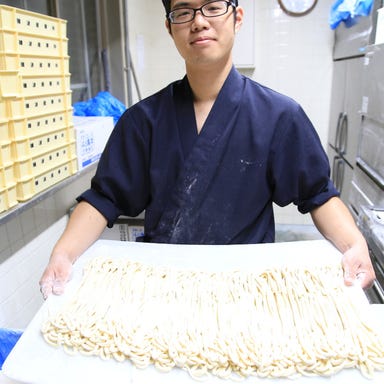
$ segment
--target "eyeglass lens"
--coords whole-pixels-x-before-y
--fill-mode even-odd
[[[176,24],[185,23],[193,20],[197,11],[201,11],[202,15],[206,17],[215,17],[223,15],[227,12],[229,7],[232,3],[225,1],[214,1],[206,4],[201,7],[196,9],[190,8],[182,8],[176,9],[169,13],[169,18],[171,22]]]

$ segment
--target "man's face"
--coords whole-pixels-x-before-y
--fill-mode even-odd
[[[186,66],[207,65],[221,62],[225,62],[230,59],[236,31],[241,27],[243,16],[243,11],[241,7],[237,7],[236,12],[236,18],[234,21],[234,7],[229,7],[228,12],[224,15],[212,18],[205,17],[198,11],[192,21],[182,24],[169,24],[166,20],[166,25],[172,37],[179,52],[186,62]],[[171,10],[182,7],[193,8],[198,8],[210,1],[199,0],[171,0]]]

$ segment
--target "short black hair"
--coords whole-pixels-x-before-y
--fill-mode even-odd
[[[166,15],[167,14],[170,12],[170,8],[171,0],[162,0],[162,2],[166,11]],[[238,0],[233,0],[233,2],[234,2],[237,7],[238,5]]]
[[[170,6],[171,0],[162,0],[163,4],[167,14],[170,12]]]

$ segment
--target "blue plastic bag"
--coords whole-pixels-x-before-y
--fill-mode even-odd
[[[8,329],[0,328],[0,370],[1,370],[4,362],[15,345],[21,336],[23,332],[21,331]]]
[[[115,124],[126,109],[126,106],[120,101],[114,97],[107,91],[103,91],[98,93],[95,97],[88,100],[84,102],[78,102],[73,105],[74,110],[73,114],[76,116],[112,116]]]
[[[331,29],[336,29],[341,22],[345,23],[346,27],[351,27],[356,24],[360,16],[368,16],[372,10],[373,0],[336,0],[336,2],[332,5],[329,20],[329,22]]]

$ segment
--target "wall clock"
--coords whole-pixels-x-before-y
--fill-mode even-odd
[[[302,16],[307,14],[312,11],[315,6],[317,2],[317,0],[278,0],[278,2],[283,11],[287,14],[291,16]]]

